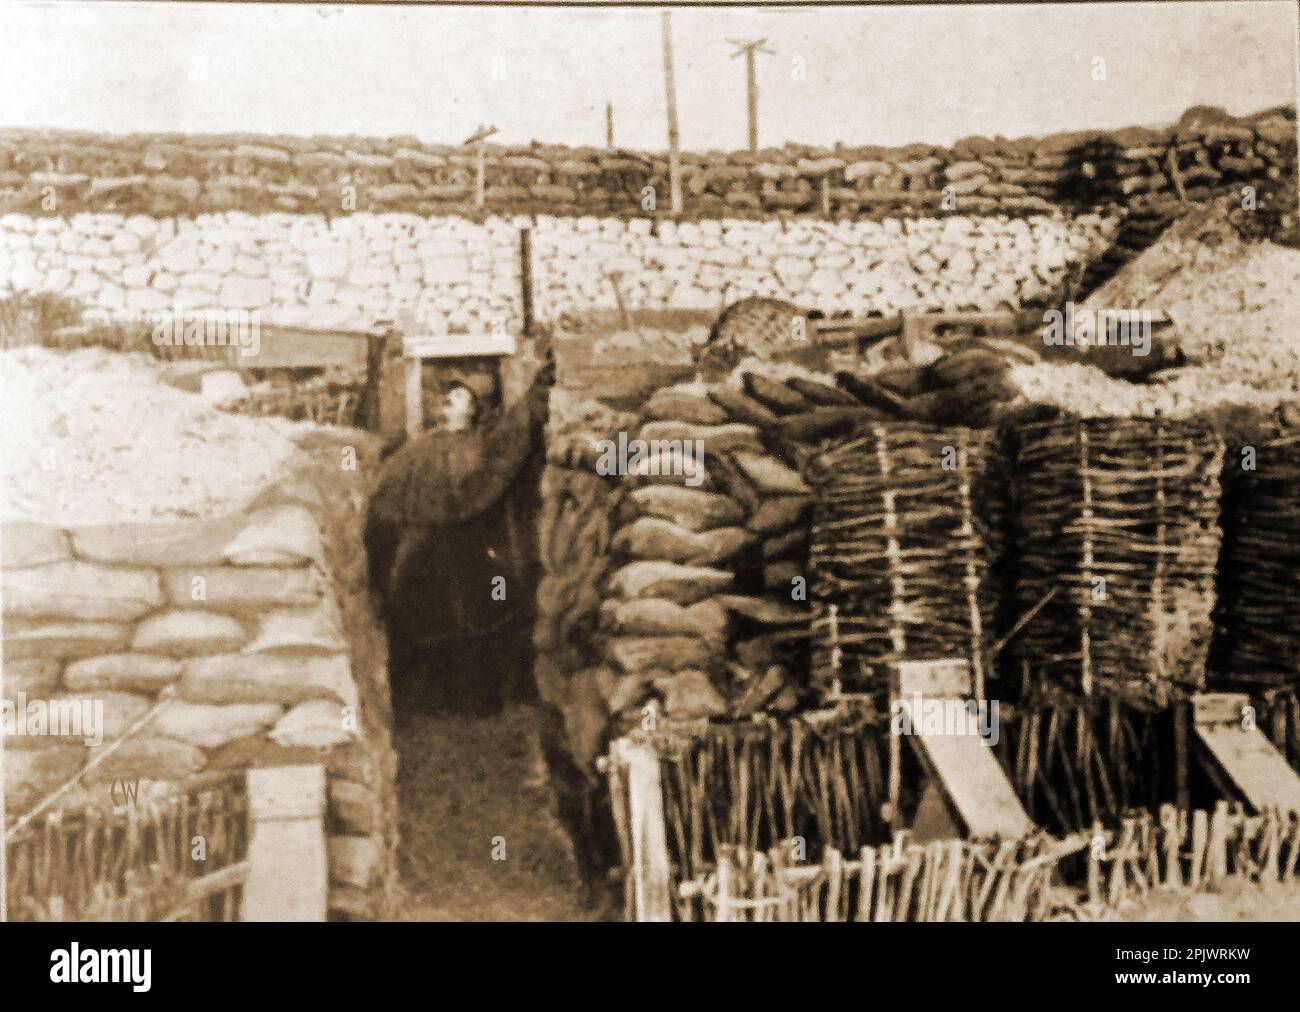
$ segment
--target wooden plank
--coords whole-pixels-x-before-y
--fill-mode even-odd
[[[971,837],[1019,838],[1033,833],[1035,829],[992,751],[975,732],[975,718],[970,716],[969,734],[928,734],[915,729],[911,737],[927,769],[942,791]]]
[[[247,775],[249,816],[252,823],[247,860],[249,866],[244,892],[243,921],[325,921],[327,904],[328,865],[323,821],[325,809],[325,768],[318,764],[250,769]]]
[[[1192,700],[1193,719],[1197,725],[1221,724],[1222,723],[1241,724],[1246,709],[1250,704],[1249,696],[1243,693],[1197,693]]]
[[[268,324],[260,324],[258,328],[258,348],[256,354],[248,355],[241,350],[232,363],[241,368],[336,368],[359,371],[366,367],[367,361],[366,355],[370,336],[368,332],[354,331],[328,331]]]
[[[1209,759],[1226,777],[1256,812],[1274,808],[1280,811],[1300,811],[1300,778],[1267,738],[1255,727],[1245,728],[1239,723],[1203,723],[1195,722],[1195,735],[1204,747]]]
[[[421,433],[424,427],[423,408],[423,380],[422,359],[415,357],[410,357],[405,359],[405,378],[404,387],[405,409],[404,414],[407,438],[413,438]]]
[[[176,909],[157,919],[161,922],[179,922],[193,913],[193,908],[203,901],[245,883],[247,879],[250,865],[247,860],[222,868],[186,884],[186,898]]]
[[[963,658],[947,658],[930,661],[901,661],[895,665],[899,695],[906,698],[918,693],[928,697],[961,698],[970,695],[972,681],[969,663]]]
[[[635,901],[638,921],[665,922],[671,920],[670,872],[658,758],[649,744],[625,738],[615,742],[615,758],[624,764],[629,795],[629,817],[633,851],[632,873],[634,877]],[[720,855],[719,870],[727,863]]]
[[[499,332],[473,333],[451,333],[439,335],[406,337],[403,342],[403,355],[408,358],[423,359],[473,358],[486,357],[502,357],[514,355],[517,351],[517,337],[511,332],[503,330]]]
[[[938,733],[927,732],[922,714],[911,713],[911,736],[926,770],[969,835],[977,837],[996,836],[1015,839],[1032,833],[1035,828],[996,757],[979,735],[977,716],[964,709],[956,713],[957,727],[948,727],[946,719]],[[895,700],[910,709],[913,699],[919,695],[923,706],[928,703],[956,707],[971,690],[970,664],[963,658],[945,658],[921,662],[900,662],[894,665]],[[931,817],[924,821],[928,838],[934,838],[934,832],[943,833],[942,827]]]

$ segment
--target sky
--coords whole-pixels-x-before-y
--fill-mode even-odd
[[[0,6],[0,125],[136,132],[411,135],[426,141],[460,143],[481,124],[495,125],[502,143],[605,144],[605,102],[613,102],[617,144],[661,151],[667,144],[659,8],[584,9],[515,7],[33,2],[10,0]],[[682,148],[741,148],[746,142],[744,66],[726,40],[766,38],[775,55],[759,57],[759,143],[944,144],[970,134],[1032,136],[1063,130],[1167,123],[1193,104],[1221,105],[1237,115],[1296,100],[1297,4],[1291,0],[1241,2],[799,8],[677,8],[672,16]]]

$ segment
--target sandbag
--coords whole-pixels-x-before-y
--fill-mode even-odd
[[[803,568],[799,563],[791,561],[779,561],[770,563],[764,566],[764,588],[775,593],[789,594],[792,589],[794,579],[804,575]]]
[[[731,456],[726,454],[715,454],[710,457],[709,472],[713,484],[741,507],[745,515],[752,515],[761,507],[762,497],[753,482],[748,479],[742,470]]]
[[[623,598],[661,597],[680,604],[692,604],[717,593],[730,586],[734,578],[732,573],[714,568],[680,565],[663,561],[636,561],[621,567],[611,577],[611,588]]]
[[[796,555],[803,555],[802,549],[807,545],[809,534],[807,530],[801,527],[795,527],[765,539],[762,545],[762,555],[764,560],[770,562]]]
[[[674,485],[655,484],[644,486],[631,492],[628,497],[639,513],[668,520],[687,530],[700,531],[721,526],[736,526],[744,521],[744,513],[734,500],[716,493]]]
[[[705,396],[664,387],[658,391],[645,403],[644,412],[649,419],[680,421],[706,425],[718,425],[728,421],[728,412]]]
[[[101,745],[91,749],[89,759],[92,763],[112,746],[114,750],[86,775],[86,783],[103,783],[118,779],[126,780],[143,779],[181,780],[202,770],[207,762],[204,752],[196,746],[174,739],[158,737],[136,737],[113,745]]]
[[[791,494],[806,494],[810,491],[802,478],[797,472],[769,456],[742,452],[737,452],[734,456],[735,461],[760,492],[768,495]]]
[[[745,524],[748,529],[763,536],[782,531],[801,523],[811,506],[812,501],[809,496],[799,495],[782,496],[765,498],[758,509]]]
[[[716,528],[702,532],[693,532],[659,517],[643,517],[616,532],[612,542],[615,549],[643,559],[659,559],[687,564],[707,565],[721,562],[732,557],[753,541],[752,534],[740,528]]]
[[[706,452],[742,449],[762,451],[757,430],[754,426],[741,423],[729,423],[713,426],[706,426],[680,421],[655,421],[644,424],[638,436],[645,441],[701,441]]]
[[[950,387],[966,382],[1006,372],[1009,366],[1003,357],[990,350],[972,348],[958,353],[945,355],[930,365],[927,371],[926,382],[930,389],[938,389]]]
[[[628,474],[657,483],[681,484],[691,488],[701,487],[709,481],[705,460],[701,457],[696,457],[693,450],[687,454],[676,448],[666,449],[661,447],[645,454],[628,466]]]
[[[161,737],[178,740],[199,748],[208,749],[216,748],[235,740],[256,734],[276,723],[284,714],[282,707],[273,703],[245,703],[224,705],[200,704],[173,699],[163,705],[153,719],[149,727],[151,733]]]
[[[755,425],[761,428],[775,424],[779,416],[757,401],[741,392],[720,385],[710,388],[708,398],[724,410],[732,420]]]
[[[324,749],[343,744],[352,739],[353,735],[348,729],[345,709],[336,702],[328,700],[310,700],[295,707],[283,716],[269,733],[269,737],[279,745],[286,748],[307,747],[317,749]]]
[[[847,371],[836,372],[837,383],[864,404],[890,414],[898,413],[902,406],[903,398],[881,383],[872,378],[862,377]]]
[[[785,384],[769,378],[758,373],[746,372],[741,379],[746,393],[770,410],[778,414],[786,414],[809,410],[813,405],[795,390]]]
[[[653,669],[674,672],[689,668],[707,668],[716,659],[715,650],[704,641],[694,637],[682,636],[652,636],[648,637],[618,637],[607,641],[606,655],[625,675],[636,675]]]
[[[770,432],[774,435],[792,441],[811,441],[848,432],[858,426],[883,419],[882,413],[872,408],[860,405],[856,407],[823,407],[782,417]]]
[[[717,603],[724,610],[734,612],[759,623],[770,625],[795,625],[808,622],[811,616],[810,611],[805,608],[799,608],[776,601],[769,598],[731,594],[721,594],[709,600]]]
[[[854,407],[860,404],[852,395],[837,387],[796,376],[786,378],[785,384],[813,405],[834,407],[841,406]]]
[[[663,696],[665,713],[670,717],[681,720],[706,718],[720,716],[726,713],[725,701],[704,672],[697,669],[686,669],[672,675],[655,679],[653,684],[656,690]]]
[[[630,600],[610,600],[603,603],[601,609],[603,622],[614,633],[625,636],[655,636],[688,635],[720,643],[724,639],[727,621],[726,609],[712,597],[686,607],[662,598],[641,598]]]

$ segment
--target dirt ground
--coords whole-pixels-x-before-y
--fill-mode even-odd
[[[450,716],[421,716],[396,731],[396,745],[400,759],[398,790],[401,809],[401,866],[405,895],[399,919],[413,921],[586,921],[616,919],[611,912],[588,908],[566,836],[557,821],[538,740],[534,712],[526,706],[514,706],[499,718],[482,719]]]
[[[1130,922],[1211,922],[1215,921],[1238,922],[1250,921],[1287,922],[1300,921],[1300,882],[1263,885],[1238,881],[1226,883],[1221,891],[1213,893],[1194,893],[1184,890],[1163,891],[1151,894],[1141,903],[1126,907],[1104,918],[1111,921]]]

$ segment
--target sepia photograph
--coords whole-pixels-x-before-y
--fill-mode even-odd
[[[0,883],[0,937],[34,955],[4,975],[168,993],[150,977],[196,922],[402,923],[403,944],[421,947],[432,922],[583,923],[583,946],[620,946],[617,922],[1015,922],[1015,942],[976,927],[961,946],[1021,945],[1034,963],[1083,923],[1096,950],[1079,964],[1098,986],[1285,982],[1295,946],[1251,923],[1300,922],[1300,231],[1296,118],[1300,7],[1295,1],[775,4],[244,3],[15,0],[0,7]],[[870,927],[880,959],[957,943]],[[319,955],[394,944],[342,926],[313,934]],[[212,937],[210,956],[264,947],[243,927]]]

